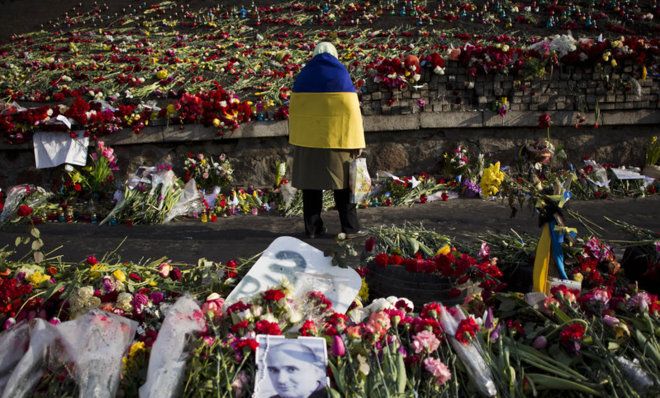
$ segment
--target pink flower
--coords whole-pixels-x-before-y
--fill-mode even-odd
[[[426,370],[432,374],[436,379],[438,385],[443,385],[449,380],[450,380],[452,375],[448,367],[444,363],[439,360],[435,358],[429,357],[424,360],[423,362]]]
[[[486,242],[482,242],[481,247],[479,253],[479,257],[482,259],[488,259],[490,255],[490,251],[491,251],[489,246]]]
[[[608,326],[612,328],[613,328],[619,325],[620,321],[618,318],[610,316],[611,315],[604,315],[603,318],[603,322]]]
[[[217,293],[213,293],[207,297],[205,302],[203,303],[201,308],[204,313],[208,314],[210,318],[215,318],[213,319],[221,318],[223,314],[222,310],[224,305],[224,299]]]
[[[415,352],[418,354],[422,352],[431,353],[437,350],[439,346],[440,342],[432,331],[427,330],[423,330],[414,336],[412,344]]]
[[[159,275],[164,278],[167,278],[169,275],[172,269],[172,267],[169,263],[165,262],[163,263],[161,263],[158,267]]]
[[[334,335],[333,338],[332,351],[333,355],[339,357],[343,357],[346,353],[346,351],[344,343],[342,339],[339,335]]]
[[[547,345],[547,338],[544,336],[537,336],[534,340],[532,344],[532,346],[536,349],[540,350],[545,348]]]

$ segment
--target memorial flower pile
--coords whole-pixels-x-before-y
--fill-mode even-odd
[[[602,241],[589,238],[578,252],[584,264],[593,260],[607,278],[583,275],[582,290],[560,284],[553,287],[550,295],[509,292],[486,293],[488,289],[468,295],[461,306],[448,306],[436,301],[417,305],[403,297],[372,298],[371,303],[357,299],[345,314],[338,312],[325,294],[313,290],[295,298],[286,279],[239,301],[227,303],[225,297],[252,261],[217,263],[202,258],[196,266],[178,265],[164,258],[141,264],[122,261],[114,254],[98,257],[91,255],[79,263],[62,263],[58,257],[16,262],[10,259],[12,251],[2,251],[3,264],[0,270],[0,348],[3,377],[12,373],[23,353],[12,346],[26,330],[45,320],[54,326],[94,315],[109,318],[101,325],[111,328],[110,319],[126,319],[136,323],[124,351],[111,353],[124,358],[116,367],[103,369],[121,372],[114,386],[125,396],[135,396],[148,379],[146,367],[180,365],[169,375],[179,381],[179,395],[249,396],[253,390],[256,374],[254,353],[258,345],[256,334],[321,337],[327,340],[331,394],[350,397],[399,395],[436,396],[498,395],[527,396],[534,391],[552,394],[562,391],[570,394],[652,396],[660,390],[657,331],[660,326],[660,300],[653,294],[640,290],[623,278],[610,279],[614,272],[612,248]],[[398,254],[401,258],[434,242],[444,243],[436,256],[457,257],[448,269],[459,269],[458,254],[441,235],[417,228],[403,228],[398,252],[381,256],[383,246],[396,244],[391,233],[367,242],[367,250],[387,259],[387,267],[396,266]],[[33,384],[25,385],[34,396],[68,395],[80,387],[74,366],[65,367],[53,358],[36,368],[44,371]],[[478,257],[460,256],[466,263],[491,266],[496,250],[482,244]],[[168,360],[167,351],[177,354]]]
[[[80,5],[38,32],[14,36],[10,42],[0,46],[0,89],[7,100],[0,109],[0,129],[6,142],[23,143],[38,129],[70,130],[63,124],[54,122],[60,116],[70,119],[76,127],[98,137],[126,128],[138,133],[153,124],[196,123],[215,128],[220,135],[252,120],[269,120],[287,117],[287,101],[293,78],[308,59],[314,43],[323,40],[334,41],[359,90],[366,90],[369,82],[396,89],[423,84],[433,76],[445,74],[449,62],[465,67],[467,83],[482,74],[499,73],[523,77],[543,75],[558,65],[576,65],[617,70],[628,60],[644,66],[641,79],[654,70],[657,47],[652,6],[641,2],[611,2],[597,12],[583,4],[557,5],[526,1],[516,5],[497,2],[480,6],[451,0],[424,4],[404,3],[400,9],[392,3],[307,4],[298,2],[238,8],[230,5],[199,6],[181,2],[139,3],[112,14],[110,4]],[[415,28],[400,28],[406,22],[417,24]],[[295,32],[287,30],[292,27],[305,27]],[[564,34],[569,28],[577,38]],[[528,27],[538,27],[542,36]],[[484,29],[482,21],[493,27]]]

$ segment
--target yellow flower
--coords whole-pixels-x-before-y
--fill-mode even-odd
[[[573,280],[577,281],[578,282],[582,282],[583,280],[583,275],[580,273],[575,273],[573,276]]]
[[[361,285],[360,289],[358,293],[358,297],[363,301],[367,301],[369,296],[369,288],[367,283],[365,279],[362,279]]]
[[[497,194],[502,183],[504,179],[505,175],[500,169],[500,162],[493,164],[484,170],[482,178],[480,183],[482,191],[483,197],[493,196]]]
[[[146,281],[150,286],[155,287],[158,285],[157,282],[152,279],[150,279]]]
[[[124,282],[126,281],[126,277],[125,273],[121,270],[118,269],[113,272],[113,277],[114,275],[115,279],[123,283]]]
[[[103,264],[102,263],[98,263],[93,265],[90,267],[90,273],[92,277],[97,278],[101,276],[101,272],[105,271],[105,268]]]
[[[168,76],[168,71],[165,69],[161,69],[156,73],[156,77],[161,80],[166,79]]]
[[[451,249],[449,245],[444,245],[444,246],[437,250],[436,255],[446,255],[450,253],[451,251]]]
[[[642,69],[642,80],[646,80],[647,76],[647,70],[646,66],[643,66]]]
[[[172,104],[168,104],[166,108],[168,116],[169,116],[173,115],[176,111],[176,109],[174,105]]]
[[[213,126],[217,128],[220,127],[221,123],[221,122],[218,118],[214,118],[213,121]]]
[[[618,64],[616,60],[614,59],[611,60],[611,65],[612,67],[616,67]]]
[[[43,283],[49,280],[50,280],[50,276],[46,275],[39,271],[36,271],[26,278],[30,281],[33,286],[37,287]]]
[[[145,351],[145,343],[140,341],[138,342],[134,342],[130,347],[128,356],[129,360],[134,358],[135,356],[144,351]]]

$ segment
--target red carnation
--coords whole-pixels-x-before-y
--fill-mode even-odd
[[[238,351],[244,348],[248,348],[252,351],[254,352],[259,345],[259,343],[254,339],[241,339],[236,343],[236,347]]]
[[[278,301],[284,298],[285,294],[280,290],[276,289],[271,289],[264,292],[263,295],[264,300],[269,301]]]
[[[316,325],[313,320],[312,320],[307,319],[303,324],[300,330],[300,334],[303,336],[317,336],[318,334],[318,329]]]
[[[403,262],[403,257],[397,254],[396,254],[389,256],[389,264],[397,265],[401,265]]]
[[[471,339],[475,337],[476,333],[479,329],[479,326],[476,322],[472,317],[468,317],[468,318],[461,320],[458,326],[456,331],[455,338],[460,342],[465,345],[467,345]]]
[[[99,262],[95,256],[88,256],[86,260],[86,262],[90,265],[94,265],[98,263]]]
[[[82,187],[80,183],[75,183],[74,185],[74,189],[76,192],[80,192],[82,189]]]
[[[389,256],[385,253],[381,253],[377,255],[376,256],[374,260],[376,264],[377,265],[381,267],[385,267],[388,265],[389,261]]]
[[[277,323],[264,320],[261,320],[255,323],[255,330],[257,334],[277,335],[281,335],[282,333]]]
[[[17,213],[20,217],[26,217],[32,214],[33,209],[30,206],[23,204],[19,206]]]

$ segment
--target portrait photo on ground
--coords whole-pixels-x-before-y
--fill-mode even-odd
[[[253,398],[318,398],[327,396],[326,389],[328,382],[326,374],[327,358],[326,339],[314,337],[300,337],[296,339],[287,339],[281,336],[257,335],[259,345],[256,351],[256,357],[257,373]]]

